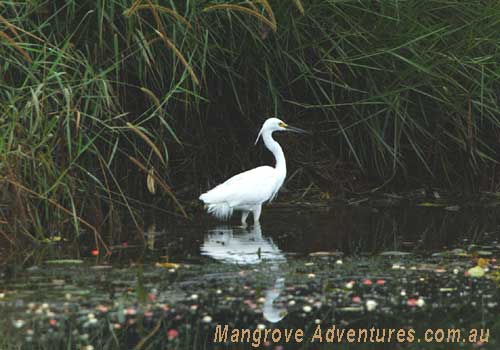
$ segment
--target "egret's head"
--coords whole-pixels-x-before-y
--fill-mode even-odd
[[[262,134],[268,133],[272,134],[273,132],[278,131],[290,131],[298,133],[310,133],[306,131],[295,127],[293,127],[287,124],[281,120],[273,117],[266,120],[263,125],[261,129],[255,142],[256,143],[257,143]]]

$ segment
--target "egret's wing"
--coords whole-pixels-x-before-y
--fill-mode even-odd
[[[201,196],[200,199],[207,203],[216,203],[225,202],[232,206],[259,204],[271,198],[275,191],[276,183],[276,173],[275,169],[269,166],[261,166],[236,175]]]
[[[218,186],[226,185],[225,186],[238,183],[242,183],[246,181],[246,179],[259,178],[266,178],[274,173],[272,173],[273,168],[269,166],[261,166],[256,168],[237,174],[227,180],[223,183]]]

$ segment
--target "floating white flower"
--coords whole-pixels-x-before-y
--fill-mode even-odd
[[[368,300],[367,299],[366,304],[367,311],[371,311],[375,310],[378,305],[378,303],[374,300]]]

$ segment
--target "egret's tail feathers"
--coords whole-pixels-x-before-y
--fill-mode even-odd
[[[207,210],[208,213],[214,216],[218,219],[223,221],[227,220],[231,217],[233,212],[233,208],[231,207],[226,203],[217,203],[215,204],[206,204]]]
[[[228,220],[233,214],[233,208],[226,202],[221,198],[220,188],[219,186],[199,196],[199,199],[205,203],[204,206],[208,213],[212,215],[218,219],[224,221]]]

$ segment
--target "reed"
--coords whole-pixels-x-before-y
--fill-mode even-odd
[[[77,238],[85,227],[100,234],[112,227],[112,219],[124,212],[141,228],[140,202],[183,216],[196,194],[233,173],[254,165],[267,155],[251,151],[254,134],[265,117],[275,115],[316,132],[314,139],[289,141],[287,152],[293,174],[289,184],[332,194],[406,187],[437,186],[453,189],[498,191],[499,89],[499,61],[500,3],[433,0],[423,5],[416,0],[371,2],[314,0],[307,2],[283,0],[183,2],[143,0],[91,1],[64,0],[27,2],[3,1],[0,11],[0,191],[3,208],[0,212],[0,233],[11,240],[22,236],[36,241],[59,230]],[[156,183],[164,190],[158,194]]]
[[[277,29],[276,19],[275,21],[274,15],[267,1],[263,1],[264,7],[270,18],[270,20],[256,10],[244,6],[232,4],[226,4],[210,5],[204,8],[203,12],[207,12],[215,10],[228,10],[242,12],[254,17],[271,28],[275,33]]]

